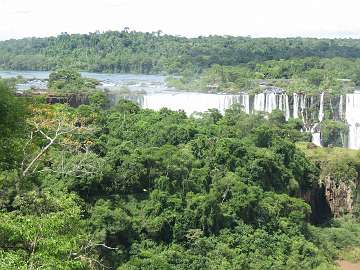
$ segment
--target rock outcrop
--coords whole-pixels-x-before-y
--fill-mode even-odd
[[[337,182],[333,180],[330,176],[327,176],[324,181],[325,191],[325,197],[329,205],[331,212],[334,217],[340,217],[346,214],[352,214],[353,210],[354,200],[355,195],[356,197],[356,184],[355,180],[347,183],[343,182]]]

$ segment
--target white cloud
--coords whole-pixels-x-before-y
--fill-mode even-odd
[[[166,33],[190,36],[217,34],[263,36],[299,36],[360,37],[360,21],[357,14],[360,4],[359,0],[212,0],[71,0],[0,0],[0,39],[16,38],[28,36],[43,36],[56,35],[62,32],[77,33],[85,33],[95,31],[120,30],[127,26],[134,30],[145,31],[154,31],[161,30]]]

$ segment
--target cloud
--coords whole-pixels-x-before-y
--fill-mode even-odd
[[[18,10],[13,13],[17,14],[29,14],[32,12],[29,10]]]
[[[126,6],[130,4],[130,1],[116,1],[116,2],[109,0],[105,0],[107,1],[103,1],[103,4],[109,7],[122,7]]]
[[[281,37],[294,36],[359,37],[360,23],[357,12],[360,8],[360,1],[356,0],[260,0],[107,0],[101,1],[97,0],[0,0],[0,9],[3,13],[0,17],[0,40],[17,37],[57,35],[62,32],[75,33],[86,33],[95,31],[120,30],[127,26],[134,30],[150,32],[160,30],[168,34],[188,36],[210,35],[259,36],[277,36]]]

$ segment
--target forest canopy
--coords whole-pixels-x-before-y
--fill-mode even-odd
[[[74,108],[61,104],[53,105],[34,103],[32,99],[15,97],[6,85],[1,85],[0,91],[6,98],[0,100],[1,119],[6,131],[0,133],[0,141],[6,140],[17,147],[6,147],[7,162],[0,162],[0,265],[5,269],[149,269],[215,269],[334,269],[334,259],[343,258],[345,250],[350,250],[355,257],[359,249],[360,227],[357,222],[359,208],[351,216],[333,220],[331,215],[319,217],[303,195],[313,190],[321,174],[321,167],[298,147],[298,143],[309,144],[309,134],[300,132],[301,124],[295,121],[285,122],[277,110],[265,117],[261,114],[247,115],[237,106],[228,109],[224,115],[213,109],[194,117],[189,117],[182,111],[174,111],[164,108],[159,111],[144,109],[129,101],[121,100],[113,108],[104,108],[104,93],[98,92],[90,99],[90,104]],[[346,167],[355,177],[359,170],[358,163],[349,161]],[[354,154],[354,161],[359,159],[358,154]]]
[[[340,148],[349,129],[342,121],[325,119],[318,127],[324,149],[311,143],[311,133],[306,132],[305,121],[290,118],[287,122],[281,110],[263,113],[246,114],[238,103],[221,114],[216,108],[189,116],[184,112],[163,108],[158,111],[143,109],[135,103],[122,99],[111,108],[107,92],[96,87],[99,82],[81,76],[80,71],[155,74],[168,74],[167,85],[186,90],[257,92],[263,86],[309,94],[326,92],[326,98],[351,92],[360,85],[360,41],[355,39],[263,38],[216,36],[189,38],[165,35],[160,32],[145,33],[126,30],[114,31],[71,35],[64,33],[56,37],[0,41],[0,69],[51,71],[48,82],[49,91],[37,96],[34,90],[15,95],[15,85],[22,77],[0,82],[0,269],[29,269],[206,270],[312,269],[319,270],[337,269],[334,260],[341,259],[355,262],[360,260],[360,208],[358,184],[360,172],[360,152]],[[333,212],[326,193],[329,181],[352,198],[350,209],[341,206]],[[324,114],[333,113],[331,102],[324,105]],[[67,97],[80,97],[72,105]],[[54,98],[46,99],[49,92]]]
[[[28,38],[17,40],[0,41],[0,68],[5,69],[28,70],[53,70],[66,67],[85,71],[153,74],[158,73],[179,74],[185,71],[195,73],[200,73],[216,64],[224,66],[234,66],[252,62],[257,63],[269,60],[274,60],[313,57],[328,58],[340,57],[350,59],[358,59],[360,55],[360,41],[355,39],[327,39],[305,38],[255,38],[247,37],[215,36],[191,38],[161,34],[161,32],[145,33],[126,30],[120,31],[97,32],[86,34],[71,34],[64,33],[56,37],[42,38]]]

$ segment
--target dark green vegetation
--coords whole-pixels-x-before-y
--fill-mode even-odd
[[[308,57],[309,58],[281,60],[272,60],[256,63],[252,62],[236,66],[228,66],[214,65],[200,75],[183,72],[181,78],[168,78],[169,85],[179,89],[225,91],[229,92],[250,91],[259,91],[259,84],[265,81],[267,84],[286,89],[288,93],[293,92],[302,92],[311,93],[326,92],[332,94],[341,94],[353,91],[355,86],[360,86],[360,60],[358,59]]]
[[[9,168],[13,167],[16,159],[19,158],[18,154],[19,154],[18,150],[21,146],[19,141],[14,138],[21,136],[24,131],[25,117],[26,110],[25,108],[25,104],[19,100],[14,98],[12,93],[9,91],[8,86],[4,82],[0,81],[0,148],[0,168]]]
[[[342,147],[344,144],[344,138],[348,131],[348,126],[344,122],[329,120],[324,120],[321,124],[322,143],[324,147],[333,146]]]
[[[292,38],[282,39],[274,38],[226,37],[217,36],[189,38],[167,35],[163,35],[159,32],[155,33],[144,33],[126,30],[119,32],[92,33],[84,35],[75,34],[75,35],[62,34],[57,37],[43,38],[30,38],[18,40],[12,40],[0,42],[0,67],[4,69],[31,70],[54,70],[59,68],[70,67],[82,70],[102,72],[145,73],[159,73],[164,72],[169,74],[192,73],[199,73],[215,64],[226,66],[234,66],[245,63],[257,63],[269,60],[273,60],[312,57],[330,58],[339,57],[354,59],[360,57],[360,41],[350,39],[326,39]]]
[[[310,226],[311,207],[300,198],[318,182],[321,168],[296,147],[295,142],[308,140],[309,136],[300,132],[299,122],[292,120],[286,123],[277,110],[267,120],[261,115],[246,115],[237,107],[228,110],[224,116],[212,109],[200,118],[188,118],[183,112],[143,110],[129,101],[122,101],[111,109],[105,110],[106,100],[101,93],[92,94],[90,105],[83,105],[76,109],[62,105],[26,104],[13,96],[5,85],[0,90],[6,98],[0,100],[1,120],[0,141],[6,140],[18,146],[6,149],[6,157],[1,151],[0,176],[0,265],[2,269],[175,269],[247,269],[331,269],[333,260],[341,255],[340,251],[347,247],[355,253],[359,245],[359,225],[354,222],[359,212],[354,211],[353,218],[331,221],[325,228]],[[352,170],[356,174],[358,169],[355,165]]]
[[[218,36],[191,38],[167,35],[163,35],[159,32],[153,33],[142,33],[126,29],[120,32],[91,33],[82,35],[78,34],[71,35],[64,33],[56,37],[42,38],[29,38],[17,40],[0,41],[0,69],[31,70],[58,70],[71,68],[77,70],[101,72],[107,72],[182,75],[178,78],[170,77],[168,81],[169,85],[184,90],[205,90],[234,92],[245,91],[259,91],[259,82],[266,80],[269,84],[284,88],[289,92],[295,91],[315,93],[323,91],[336,94],[353,91],[354,86],[360,86],[360,41],[351,39],[275,38],[226,37]],[[90,81],[85,84],[73,81],[73,85],[77,86],[81,89],[95,83]],[[51,85],[62,89],[62,83]]]
[[[69,69],[59,69],[49,74],[49,80],[48,85],[49,89],[61,92],[77,91],[76,92],[89,90],[90,89],[95,89],[98,82],[96,80],[88,78],[82,78],[80,73],[76,71]]]

